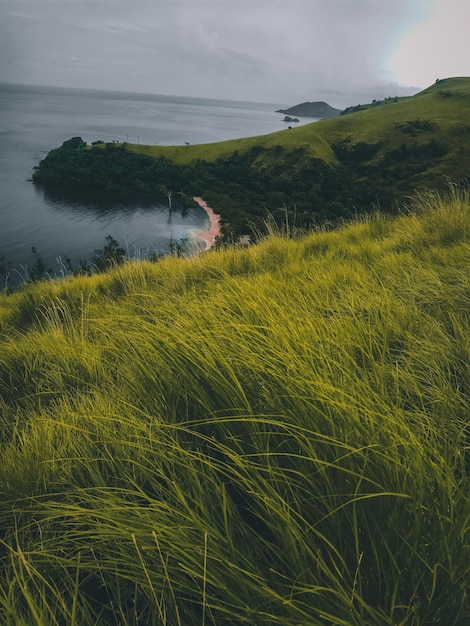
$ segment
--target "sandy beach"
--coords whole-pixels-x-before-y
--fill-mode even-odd
[[[210,249],[214,244],[217,237],[221,234],[220,215],[215,214],[212,208],[208,206],[206,202],[200,197],[193,197],[193,200],[207,213],[210,222],[210,226],[208,230],[196,229],[192,231],[192,235],[205,243],[205,250]]]

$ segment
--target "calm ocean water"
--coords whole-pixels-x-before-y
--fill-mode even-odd
[[[111,235],[127,248],[130,256],[168,249],[170,241],[182,238],[192,229],[204,227],[207,215],[200,209],[191,209],[184,215],[170,214],[167,208],[150,204],[100,200],[92,194],[49,195],[30,181],[33,169],[48,152],[73,136],[80,136],[88,142],[97,140],[166,145],[196,144],[264,134],[285,128],[282,115],[274,112],[283,105],[150,95],[0,84],[0,257],[4,257],[12,280],[34,263],[33,247],[54,273],[60,269],[56,258],[69,256],[75,266],[80,259],[91,259],[95,250],[104,246],[106,236]],[[306,119],[300,123],[313,121]]]

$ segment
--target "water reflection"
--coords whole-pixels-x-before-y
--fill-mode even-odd
[[[156,198],[147,194],[129,193],[128,194],[103,192],[92,190],[85,190],[62,187],[61,188],[35,183],[34,187],[36,192],[46,204],[56,210],[69,215],[92,216],[93,219],[108,218],[116,214],[120,217],[133,214],[138,210],[144,213],[152,213],[167,214],[170,220],[176,215],[186,218],[189,214],[190,209],[186,206],[181,207],[173,201],[172,210],[167,206],[162,205]],[[200,215],[199,210],[196,215]],[[196,222],[200,224],[200,219]]]
[[[101,139],[110,141],[117,139],[145,144],[176,145],[204,143],[265,134],[285,129],[285,125],[275,111],[288,103],[267,104],[230,102],[188,98],[11,85],[2,85],[0,91],[1,128],[0,157],[0,257],[5,256],[9,269],[34,264],[33,246],[49,268],[57,268],[56,258],[66,255],[76,264],[79,259],[90,259],[96,249],[103,248],[109,234],[132,254],[140,250],[167,250],[171,242],[185,237],[190,230],[204,228],[208,217],[199,207],[169,214],[167,201],[162,204],[149,197],[123,197],[121,193],[115,197],[70,189],[45,189],[30,182],[32,170],[48,152],[73,136],[80,136],[89,143]],[[173,204],[179,199],[176,193]]]
[[[2,265],[12,277],[12,282],[19,282],[20,277],[24,277],[40,258],[53,275],[63,264],[63,259],[69,259],[75,268],[82,262],[92,260],[96,252],[106,246],[106,239],[109,235],[124,248],[128,257],[143,258],[162,253],[169,253],[172,244],[186,238],[191,230],[203,228],[207,220],[205,212],[199,207],[177,209],[173,200],[171,212],[168,206],[163,206],[150,196],[142,194],[113,194],[33,184],[33,195],[36,199],[25,221],[20,224],[22,233],[28,233],[28,238],[13,247],[3,246],[0,255],[6,256]]]

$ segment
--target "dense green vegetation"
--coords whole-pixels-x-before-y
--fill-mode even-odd
[[[162,158],[156,160],[144,155],[134,153],[127,150],[125,144],[95,142],[87,151],[85,142],[79,137],[75,137],[63,143],[62,147],[52,150],[42,162],[32,176],[35,181],[49,184],[89,189],[115,194],[131,193],[136,194],[147,194],[155,196],[156,200],[165,200],[169,191],[184,186],[184,170],[175,168],[168,159]],[[178,197],[174,197],[176,205]]]
[[[202,195],[222,215],[225,234],[249,233],[252,225],[259,226],[269,211],[278,222],[284,216],[307,227],[320,223],[353,216],[359,210],[370,210],[374,205],[392,213],[417,187],[445,189],[448,180],[461,181],[470,176],[470,78],[453,78],[440,81],[414,97],[382,100],[354,113],[263,136],[204,145],[168,147],[100,143],[87,148],[77,137],[50,153],[41,163],[33,178],[37,181],[114,191],[135,191],[155,194],[157,198],[164,198],[170,189],[183,206],[194,195]]]
[[[107,273],[29,285],[0,300],[0,623],[10,626],[146,625],[419,626],[435,624],[466,626],[470,612],[469,304],[470,203],[468,194],[456,188],[448,199],[431,193],[418,196],[408,214],[393,219],[378,213],[331,232],[319,231],[295,240],[279,233],[250,248],[225,247],[192,260],[166,258],[158,263],[128,261]]]
[[[225,233],[251,233],[252,223],[259,227],[266,216],[266,206],[282,207],[288,193],[294,202],[308,200],[316,206],[322,198],[322,209],[315,212],[305,211],[299,217],[305,226],[311,226],[315,219],[326,218],[334,219],[342,215],[349,215],[337,201],[342,189],[346,191],[346,180],[321,160],[308,157],[302,168],[302,175],[295,173],[292,168],[285,172],[282,149],[273,148],[273,159],[280,157],[279,165],[266,171],[253,168],[253,162],[264,148],[255,146],[243,155],[236,151],[228,157],[211,161],[199,160],[193,164],[178,164],[164,156],[154,157],[132,151],[126,145],[97,143],[88,149],[80,136],[64,142],[62,147],[51,151],[41,163],[34,175],[34,181],[55,185],[92,189],[110,193],[143,193],[153,195],[157,201],[166,203],[168,194],[172,191],[173,208],[184,207],[192,204],[192,195],[204,195],[223,215]],[[299,147],[290,155],[294,158],[305,158],[305,149]],[[277,211],[273,207],[273,213],[276,218],[285,213],[284,209]],[[318,181],[312,186],[312,180]]]

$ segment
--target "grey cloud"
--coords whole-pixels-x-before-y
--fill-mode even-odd
[[[111,30],[120,32],[137,33],[141,33],[146,31],[150,29],[141,26],[133,25],[125,23],[120,23],[117,22],[113,23],[104,24],[104,28]]]
[[[417,0],[285,0],[94,0],[0,0],[0,80],[156,92],[179,95],[268,100],[287,103],[302,99],[328,99],[328,95],[338,98],[332,104],[338,106],[349,104],[348,93],[364,99],[380,96],[374,91],[380,84],[384,90],[390,78],[384,71],[382,62],[411,8]]]

